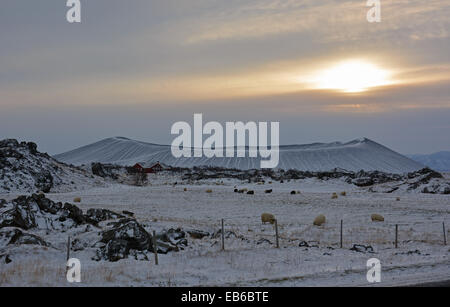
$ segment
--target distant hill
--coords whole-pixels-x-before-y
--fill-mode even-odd
[[[408,155],[410,158],[435,170],[440,171],[450,171],[450,151],[442,151],[440,152],[439,152],[427,155]]]
[[[423,165],[366,138],[344,143],[339,142],[327,143],[318,143],[303,145],[280,146],[280,162],[277,168],[284,169],[293,169],[309,171],[327,171],[337,168],[353,171],[366,170],[366,171],[377,170],[392,173],[403,173],[422,169]],[[154,162],[158,161],[168,165],[182,167],[205,166],[212,166],[241,169],[252,169],[260,167],[260,158],[214,158],[173,158],[171,151],[171,147],[167,145],[160,145],[142,142],[120,137],[112,137],[53,157],[57,160],[76,165],[87,164],[92,162],[111,163],[123,165],[132,165],[137,162]]]

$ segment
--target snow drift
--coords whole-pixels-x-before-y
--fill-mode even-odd
[[[350,171],[357,171],[361,170],[370,171],[376,170],[391,173],[405,173],[421,169],[425,166],[368,139],[364,138],[345,143],[338,142],[328,143],[318,143],[303,145],[296,145],[280,146],[280,158],[279,169],[292,169],[308,171],[327,171],[340,168]],[[171,147],[167,145],[160,145],[142,142],[120,137],[113,137],[64,153],[55,156],[56,160],[77,165],[86,164],[94,162],[109,163],[124,165],[132,165],[138,162],[152,163],[157,161],[171,166],[180,167],[209,166],[240,169],[258,169],[260,164],[260,158],[214,158],[173,158],[171,151]]]

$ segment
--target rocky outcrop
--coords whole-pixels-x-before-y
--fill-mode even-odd
[[[191,170],[184,170],[183,179],[191,181],[211,179],[221,179],[228,178],[251,182],[265,183],[264,177],[276,181],[283,182],[296,179],[316,178],[322,180],[341,179],[348,183],[360,187],[370,187],[369,191],[374,192],[378,192],[381,188],[373,188],[373,186],[386,183],[397,183],[397,186],[392,188],[382,188],[381,190],[391,193],[397,190],[400,185],[407,185],[407,190],[417,190],[424,193],[430,193],[449,194],[450,183],[442,183],[443,177],[441,174],[428,168],[423,169],[403,175],[387,173],[379,171],[364,171],[352,172],[337,168],[327,172],[316,172],[292,170],[246,170],[228,169],[213,167],[195,167]],[[425,188],[425,186],[433,182],[433,180],[441,180],[436,185]],[[235,189],[235,193],[243,193],[243,190]]]
[[[37,149],[37,144],[30,142],[19,142],[14,139],[6,139],[0,141],[0,193],[18,192],[25,193],[32,193],[37,191],[41,191],[45,193],[56,190],[75,190],[80,188],[84,185],[93,185],[95,181],[89,174],[81,169],[61,163],[56,160],[45,153],[40,153]]]
[[[9,202],[0,199],[0,248],[10,245],[33,244],[43,246],[51,246],[45,240],[33,234],[25,233],[24,230],[36,230],[59,231],[63,232],[71,228],[86,225],[77,229],[77,236],[72,239],[70,247],[72,251],[79,251],[88,248],[96,248],[95,260],[116,261],[130,257],[140,260],[148,260],[147,253],[154,251],[153,238],[142,225],[132,218],[124,218],[124,215],[105,209],[89,209],[85,215],[81,209],[74,205],[68,203],[54,202],[41,194],[34,194],[30,196],[21,196]],[[179,228],[170,228],[156,234],[155,238],[158,253],[166,253],[183,249],[188,243],[185,232]],[[114,220],[106,225],[107,229],[99,231],[102,239],[98,240],[95,230],[100,228],[99,223],[108,220]],[[195,233],[200,237],[200,233]]]
[[[163,254],[173,251],[178,251],[187,245],[186,233],[180,229],[173,229],[165,230],[157,234],[155,238],[145,230],[143,226],[139,224],[135,219],[122,219],[117,222],[112,224],[112,228],[102,233],[102,237],[100,241],[103,245],[99,249],[96,255],[93,259],[98,261],[105,260],[114,262],[126,258],[132,257],[138,260],[148,260],[147,253],[154,252],[153,238],[156,240],[157,252]]]
[[[33,194],[32,196],[21,196],[15,199],[10,203],[5,205],[8,209],[4,211],[0,214],[0,228],[7,227],[17,227],[26,230],[35,228],[40,229],[52,230],[59,229],[66,229],[78,225],[88,223],[93,223],[90,219],[83,215],[82,210],[71,204],[67,203],[63,204],[54,202],[42,195]]]
[[[105,178],[109,178],[114,180],[118,180],[120,177],[128,172],[126,167],[112,164],[95,163],[91,163],[91,170],[94,175]]]

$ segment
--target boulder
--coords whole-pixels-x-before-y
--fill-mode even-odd
[[[113,228],[101,233],[102,237],[100,242],[105,244],[97,251],[97,255],[93,259],[98,261],[101,260],[105,260],[113,262],[123,259],[128,258],[131,250],[141,251],[142,252],[151,250],[152,237],[135,219],[123,219],[113,224]]]
[[[130,249],[134,249],[142,251],[151,248],[152,237],[136,220],[132,219],[123,219],[115,224],[113,228],[102,233],[102,238],[100,242],[107,244],[111,241],[115,240],[119,240],[126,241],[128,250]],[[114,246],[117,246],[118,242],[114,242]]]

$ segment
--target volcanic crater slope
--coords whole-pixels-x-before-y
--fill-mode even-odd
[[[356,172],[361,170],[368,171],[379,171],[398,174],[412,172],[422,169],[423,165],[367,138],[363,138],[344,143],[339,142],[327,143],[316,143],[304,145],[294,145],[280,146],[280,158],[278,168],[286,170],[293,169],[303,171],[328,171],[338,168]],[[158,161],[170,166],[191,168],[197,166],[207,166],[246,170],[260,168],[260,158],[248,158],[248,151],[245,158],[223,158],[189,157],[174,158],[171,152],[171,147],[167,145],[160,145],[142,142],[120,137],[113,137],[64,153],[54,156],[60,161],[77,165],[88,164],[93,162],[110,163],[122,165],[132,165],[139,162],[153,163]]]

